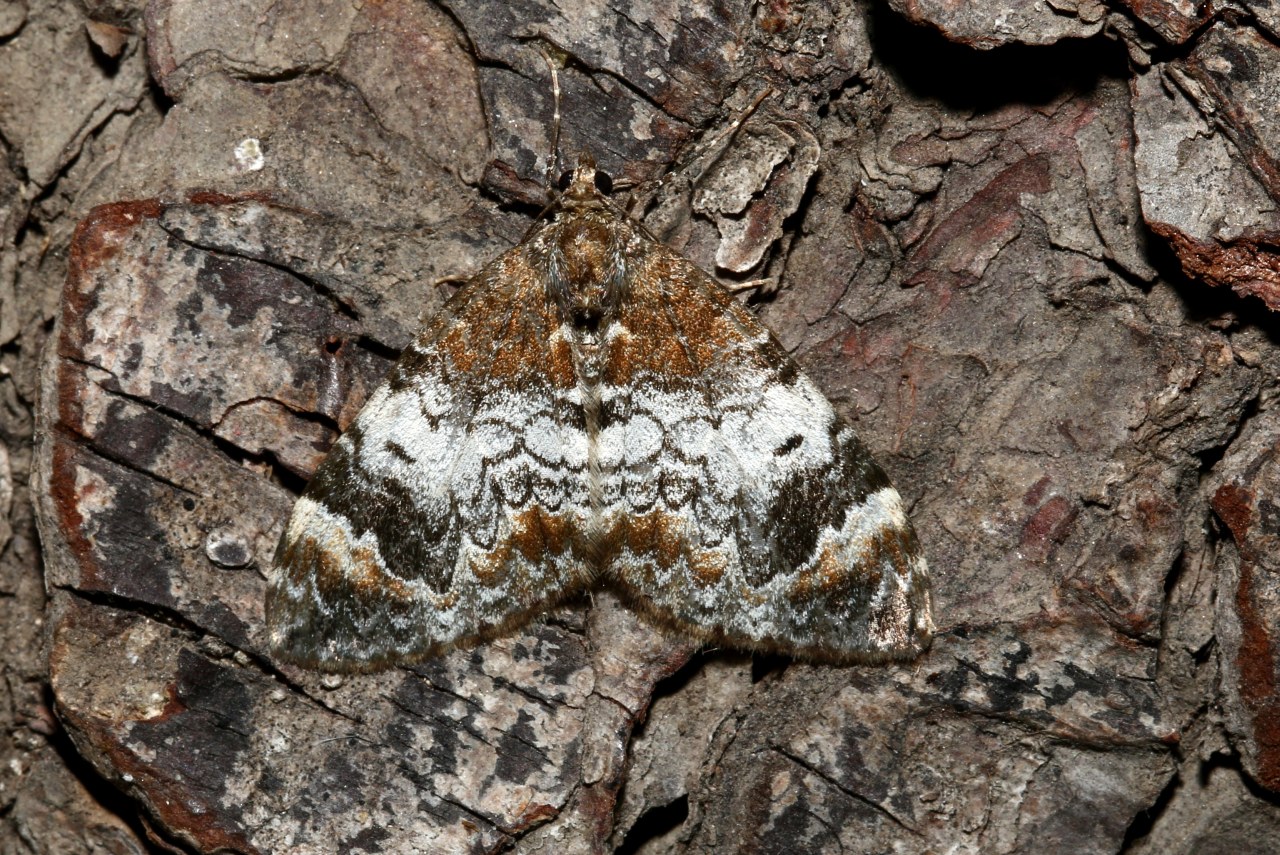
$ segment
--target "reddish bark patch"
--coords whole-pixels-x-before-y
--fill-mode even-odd
[[[1280,789],[1280,692],[1277,685],[1277,651],[1272,629],[1276,621],[1270,563],[1273,553],[1269,544],[1275,535],[1259,524],[1260,506],[1257,491],[1235,484],[1225,484],[1217,490],[1212,501],[1214,510],[1229,528],[1240,552],[1239,582],[1235,595],[1235,611],[1240,627],[1240,645],[1233,658],[1239,677],[1236,689],[1251,721],[1250,739],[1254,744],[1259,782],[1273,790]],[[1265,471],[1265,465],[1254,471]]]
[[[1272,311],[1280,310],[1280,233],[1246,234],[1232,241],[1199,240],[1168,224],[1152,221],[1150,227],[1170,244],[1187,274],[1217,287],[1229,287],[1239,295],[1259,297]]]

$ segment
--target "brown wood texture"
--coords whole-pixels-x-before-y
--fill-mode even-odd
[[[0,746],[0,853],[837,853],[1245,853],[1270,851],[1280,834],[1280,421],[1273,403],[1280,380],[1280,17],[1266,4],[1006,0],[998,3],[844,2],[213,2],[56,0],[0,5]],[[517,241],[537,216],[554,112],[547,56],[561,68],[564,158],[584,148],[631,189],[636,213],[652,231],[728,284],[768,280],[745,295],[855,427],[904,495],[933,570],[938,638],[916,663],[878,667],[823,667],[717,650],[666,636],[604,592],[493,642],[380,675],[328,677],[273,663],[266,649],[261,602],[272,551],[297,492],[401,347],[462,278]]]

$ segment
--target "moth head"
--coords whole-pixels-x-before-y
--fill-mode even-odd
[[[577,210],[602,206],[605,198],[612,190],[612,178],[606,173],[597,169],[590,153],[584,151],[579,155],[578,164],[574,169],[563,173],[557,183],[558,188],[561,192],[558,202],[560,208]]]

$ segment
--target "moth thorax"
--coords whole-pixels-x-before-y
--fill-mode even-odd
[[[565,222],[556,239],[556,250],[561,262],[559,266],[561,292],[558,297],[567,320],[584,340],[594,340],[614,314],[619,296],[618,291],[624,260],[621,253],[617,251],[614,231],[607,223],[585,217],[574,217]]]

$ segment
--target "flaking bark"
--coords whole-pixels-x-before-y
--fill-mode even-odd
[[[678,4],[447,3],[77,4],[69,1],[0,6],[0,690],[0,853],[57,852],[1153,852],[1251,851],[1280,836],[1275,493],[1278,254],[1280,17],[1260,6],[1248,18],[1204,5],[1117,2]],[[450,283],[517,242],[537,213],[552,130],[548,56],[562,68],[565,159],[585,147],[615,178],[637,182],[634,206],[650,230],[729,284],[767,278],[773,285],[745,296],[856,428],[906,498],[933,572],[939,638],[910,666],[833,668],[703,650],[664,636],[610,596],[581,602],[497,641],[390,674],[331,678],[277,665],[264,653],[264,571],[295,493],[415,328],[447,298]]]

